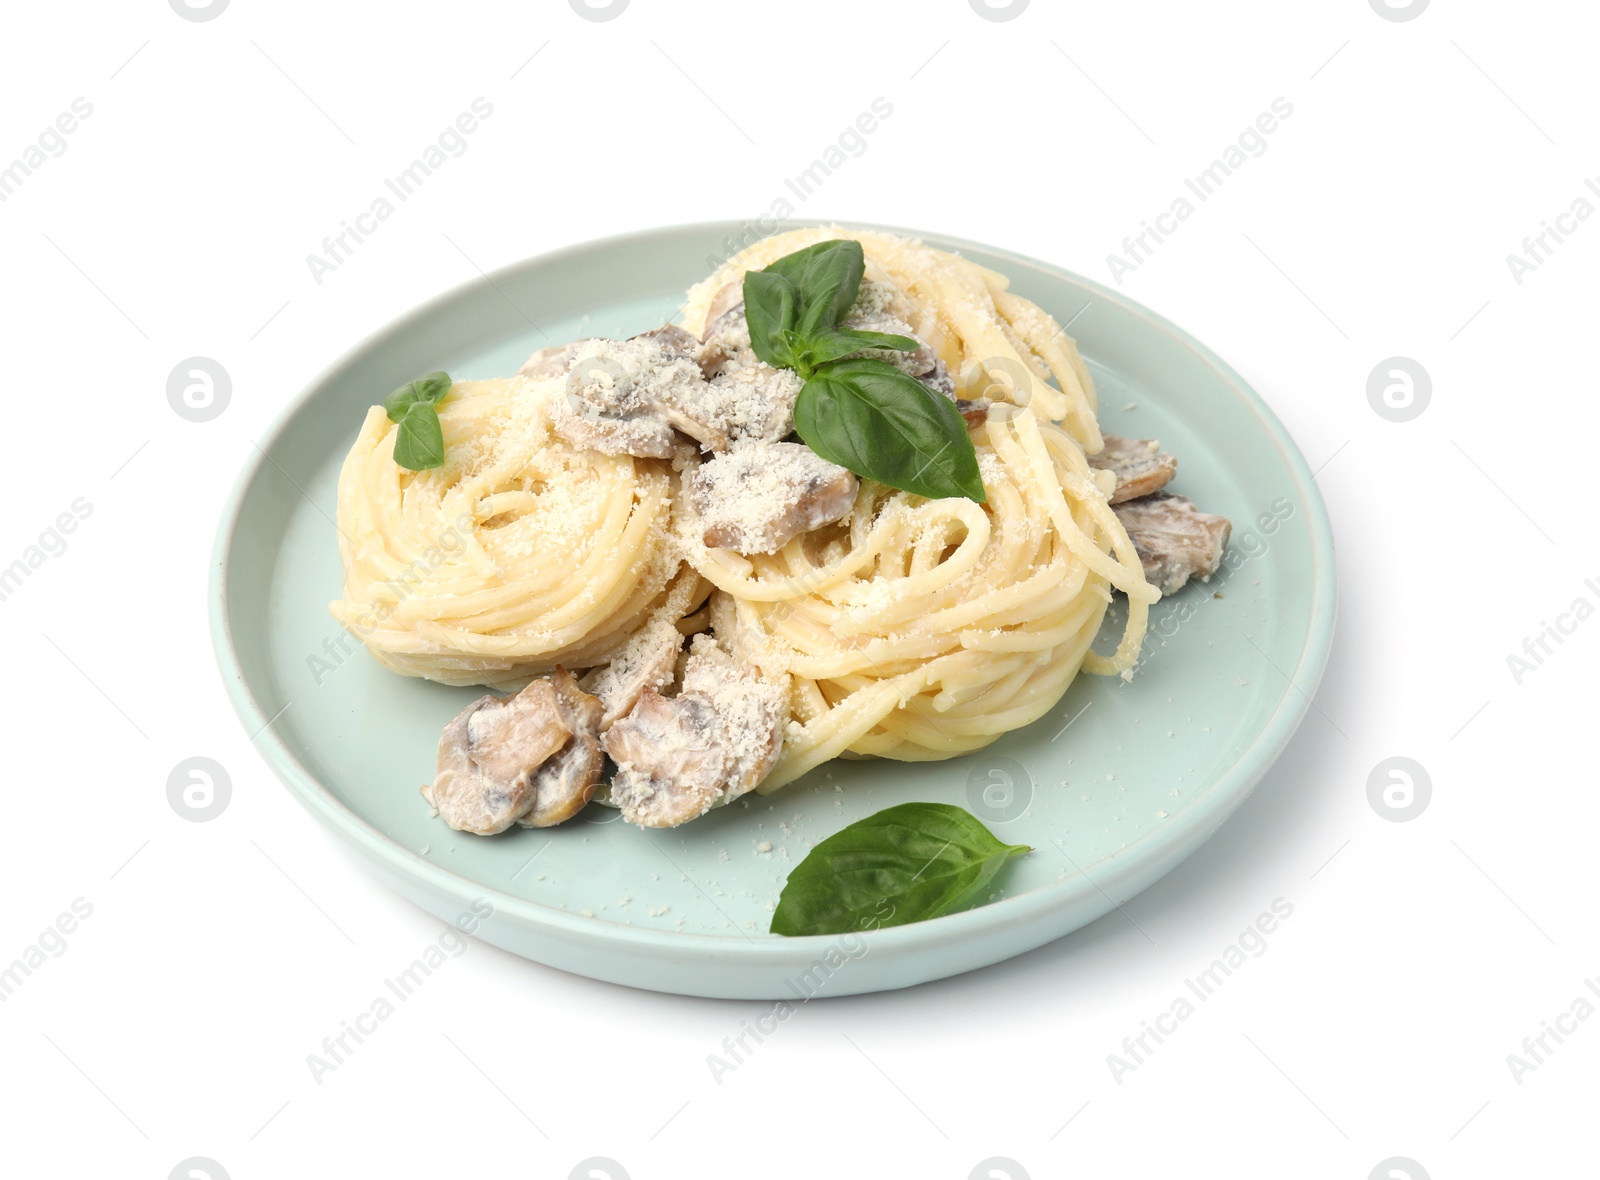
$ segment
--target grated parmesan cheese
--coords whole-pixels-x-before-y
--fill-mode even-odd
[[[690,501],[704,528],[706,545],[746,554],[773,553],[800,533],[847,517],[855,501],[857,481],[848,470],[821,458],[803,444],[756,442],[742,444],[711,458],[690,476],[688,486]]]

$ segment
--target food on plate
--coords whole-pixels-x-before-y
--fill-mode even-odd
[[[621,808],[624,819],[646,827],[673,827],[702,815],[713,806],[730,802],[754,788],[769,773],[778,756],[789,711],[787,683],[769,678],[759,668],[729,655],[709,635],[696,635],[683,670],[680,690],[670,699],[647,687],[630,711],[607,730],[603,746],[618,767],[609,787],[609,802]]]
[[[1109,503],[1114,505],[1150,495],[1165,487],[1176,476],[1177,458],[1161,450],[1157,440],[1129,439],[1105,434],[1103,450],[1089,457],[1089,464],[1097,470],[1110,471],[1116,478],[1115,486],[1109,497]]]
[[[598,783],[603,763],[598,734],[602,710],[598,699],[582,691],[569,673],[559,668],[554,676],[536,680],[508,699],[487,695],[470,704],[446,726],[440,739],[435,781],[423,788],[423,795],[452,828],[487,835],[503,831],[514,823],[536,827],[550,826],[571,817],[588,802]]]
[[[829,462],[801,443],[754,443],[735,446],[702,462],[687,480],[688,501],[704,527],[702,542],[709,548],[720,548],[747,555],[776,553],[795,537],[848,517],[855,503],[859,482],[848,469]]]
[[[771,793],[835,756],[936,760],[978,749],[1051,711],[1078,673],[1129,674],[1155,600],[1217,567],[1228,526],[1166,491],[1178,464],[1153,441],[1101,436],[1092,379],[1071,337],[1042,309],[1009,291],[1005,276],[952,254],[895,236],[816,227],[769,237],[730,259],[690,290],[677,322],[623,340],[589,339],[540,347],[513,377],[452,383],[440,372],[411,383],[369,413],[341,472],[337,512],[345,591],[330,609],[389,670],[453,685],[487,685],[516,695],[478,700],[446,727],[428,797],[448,825],[483,834],[561,822],[594,797],[642,827],[674,827],[752,792]],[[1092,647],[1114,593],[1128,601],[1119,641],[1108,655]]]
[[[341,472],[338,497],[338,539],[344,567],[344,595],[330,607],[335,618],[358,637],[377,660],[392,671],[454,685],[516,686],[561,667],[588,670],[602,665],[663,611],[680,620],[701,607],[711,587],[684,561],[671,526],[677,477],[670,465],[568,445],[554,433],[548,400],[529,395],[548,386],[519,379],[457,381],[436,408],[447,450],[443,466],[421,472],[396,463],[397,429],[380,406],[370,410]]]
[[[1220,565],[1232,525],[1226,518],[1202,512],[1186,497],[1163,492],[1115,505],[1114,510],[1124,525],[1139,554],[1147,580],[1165,595],[1176,593],[1193,577],[1208,578]]]

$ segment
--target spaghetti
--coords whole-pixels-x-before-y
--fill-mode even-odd
[[[1086,461],[1102,447],[1091,377],[1071,338],[1040,308],[1009,291],[1004,276],[954,255],[888,235],[808,228],[767,239],[734,257],[688,293],[681,326],[699,337],[716,296],[745,273],[819,240],[852,237],[864,246],[868,278],[893,284],[908,298],[914,329],[952,376],[957,398],[990,400],[986,418],[971,429],[988,503],[919,497],[863,479],[848,518],[795,537],[772,554],[747,556],[707,546],[682,489],[695,452],[685,445],[672,461],[604,454],[565,443],[550,425],[561,380],[526,378],[458,383],[439,408],[448,456],[444,467],[420,473],[393,462],[395,428],[380,408],[371,411],[341,473],[338,517],[346,590],[331,610],[387,668],[452,684],[513,684],[563,666],[576,671],[606,664],[640,628],[671,618],[685,632],[708,627],[725,649],[788,688],[790,719],[776,766],[757,789],[771,792],[837,755],[934,760],[977,749],[1049,712],[1080,671],[1116,675],[1133,667],[1158,590],[1146,582],[1137,552],[1107,501],[1113,481]],[[1115,590],[1128,598],[1127,623],[1113,655],[1091,650]]]
[[[1007,291],[1004,277],[951,254],[883,235],[819,229],[798,231],[759,242],[691,291],[682,319],[695,332],[717,290],[743,273],[824,238],[852,237],[863,243],[870,277],[894,282],[920,312],[912,326],[956,375],[958,397],[996,399],[985,423],[973,431],[987,504],[958,499],[927,500],[865,481],[847,525],[801,535],[773,556],[744,557],[683,539],[689,562],[718,589],[711,602],[712,628],[736,654],[770,672],[791,675],[794,720],[777,767],[757,790],[773,791],[833,757],[848,754],[910,760],[940,759],[977,749],[1049,712],[1081,669],[1109,675],[1130,669],[1143,641],[1149,605],[1159,599],[1085,454],[1100,450],[1092,381],[1073,342],[1041,309]],[[1129,597],[1128,623],[1113,656],[1090,651],[1114,590]]]
[[[562,666],[583,668],[604,664],[627,639],[664,607],[686,616],[699,607],[707,590],[692,569],[684,569],[668,526],[673,504],[674,473],[665,461],[608,455],[569,447],[553,435],[541,386],[498,379],[457,383],[439,409],[448,458],[444,467],[415,473],[392,460],[397,429],[380,407],[371,408],[340,474],[338,501],[339,544],[345,572],[343,597],[330,605],[335,619],[358,635],[374,657],[392,671],[455,685],[514,685]]]

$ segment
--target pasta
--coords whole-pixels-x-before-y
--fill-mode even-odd
[[[690,561],[714,587],[712,629],[744,659],[792,678],[793,727],[776,767],[757,789],[771,792],[837,755],[868,755],[906,760],[941,759],[976,749],[1050,711],[1081,668],[1107,675],[1130,669],[1142,644],[1150,604],[1159,598],[1084,455],[1100,449],[1092,381],[1072,341],[1038,307],[1006,291],[1004,277],[943,252],[887,236],[818,229],[787,234],[758,243],[692,290],[682,318],[691,331],[699,329],[713,293],[745,269],[754,269],[825,237],[855,237],[863,243],[870,267],[908,293],[924,313],[913,325],[956,375],[958,396],[1004,399],[974,433],[988,504],[958,499],[926,500],[865,482],[847,527],[804,534],[770,557],[748,558],[685,541]],[[1128,622],[1113,656],[1090,651],[1115,588],[1129,596]]]
[[[329,608],[336,619],[359,636],[376,660],[391,670],[448,684],[512,686],[565,665],[577,669],[601,664],[657,612],[691,615],[709,590],[680,560],[670,533],[673,475],[667,462],[569,448],[553,436],[536,391],[499,379],[457,383],[439,410],[449,460],[436,471],[410,472],[393,462],[396,429],[379,406],[371,409],[340,473],[337,520],[345,575],[344,596]]]
[[[787,689],[789,718],[775,767],[755,789],[770,792],[839,755],[936,760],[976,749],[1050,711],[1079,672],[1122,674],[1133,666],[1158,589],[1146,583],[1138,553],[1107,501],[1114,480],[1086,460],[1101,449],[1093,383],[1072,339],[1044,311],[1009,291],[1004,276],[951,254],[887,235],[810,228],[759,241],[689,291],[681,326],[699,337],[718,293],[745,273],[819,240],[853,237],[864,246],[868,278],[897,286],[913,310],[912,328],[947,368],[959,399],[989,398],[987,418],[971,429],[987,501],[927,499],[862,479],[847,518],[793,537],[772,553],[746,555],[707,546],[682,488],[697,455],[686,445],[671,459],[611,455],[570,445],[552,427],[562,383],[529,377],[457,383],[438,408],[448,455],[443,468],[411,472],[393,462],[396,427],[381,408],[371,410],[341,472],[337,513],[346,586],[331,611],[388,669],[452,684],[517,684],[561,666],[579,671],[607,664],[631,637],[667,618],[685,633],[708,629],[724,649]],[[1112,655],[1091,650],[1115,591],[1128,596],[1127,623]]]

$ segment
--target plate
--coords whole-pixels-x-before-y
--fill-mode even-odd
[[[1014,289],[1072,326],[1098,386],[1106,431],[1158,439],[1181,460],[1174,489],[1235,522],[1227,568],[1154,607],[1150,637],[1133,680],[1080,676],[1052,714],[977,753],[943,762],[834,761],[774,795],[743,800],[674,831],[640,831],[597,806],[562,827],[483,838],[452,831],[431,816],[416,789],[431,775],[440,728],[477,693],[389,674],[346,637],[326,610],[342,580],[333,524],[337,472],[367,408],[416,374],[444,368],[459,379],[510,374],[535,347],[589,335],[624,337],[671,319],[688,284],[708,274],[744,230],[732,221],[668,228],[598,241],[523,262],[448,292],[367,339],[315,380],[280,417],[226,503],[214,557],[210,614],[224,682],[248,733],[287,789],[401,895],[447,922],[461,918],[487,941],[541,963],[611,982],[698,996],[794,1000],[899,988],[993,964],[1069,933],[1147,887],[1200,845],[1250,793],[1305,715],[1328,656],[1336,610],[1330,525],[1305,461],[1269,408],[1225,363],[1183,331],[1114,291],[1044,263],[936,234],[913,235],[1010,275]],[[950,802],[970,808],[1005,841],[1035,848],[1004,871],[988,905],[932,921],[848,936],[785,939],[766,932],[786,874],[818,840],[871,813],[906,801]]]

